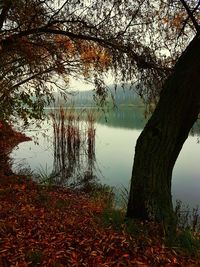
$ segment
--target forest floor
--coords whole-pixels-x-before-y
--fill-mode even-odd
[[[18,142],[28,140],[25,136],[7,130],[6,137],[3,132],[0,126],[0,149],[1,153],[0,170],[0,266],[4,267],[15,266],[21,267],[30,266],[45,266],[60,267],[67,266],[71,267],[80,266],[92,267],[131,266],[184,266],[189,267],[196,266],[200,266],[200,262],[194,257],[187,254],[165,246],[159,228],[151,224],[144,224],[140,222],[134,222],[134,230],[131,234],[126,231],[126,223],[122,224],[120,228],[116,228],[112,223],[104,223],[103,216],[105,209],[104,204],[100,201],[96,201],[90,198],[86,194],[76,192],[66,188],[49,186],[42,186],[37,184],[30,177],[13,174],[9,166],[7,154]]]

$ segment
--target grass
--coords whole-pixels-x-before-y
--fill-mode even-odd
[[[188,230],[183,230],[178,233],[176,237],[175,244],[176,245],[178,249],[182,250],[182,249],[184,250],[192,256],[198,257],[199,259],[200,255],[200,240],[198,236],[198,238],[194,236],[193,232],[191,230],[187,229]]]
[[[101,219],[104,225],[109,226],[107,225],[111,225],[117,230],[121,230],[124,223],[124,215],[121,211],[116,209],[111,209],[107,208],[105,209],[104,209],[101,215]]]
[[[93,201],[99,204],[106,209],[111,209],[114,207],[115,203],[115,199],[114,188],[108,185],[103,185],[99,183],[93,183],[91,187],[91,189],[90,196]]]
[[[115,230],[121,230],[124,223],[125,218],[124,215],[125,214],[123,209],[122,208],[118,209],[116,207],[116,197],[114,191],[114,187],[107,185],[102,185],[98,183],[94,183],[89,194],[92,200],[103,208],[102,211],[100,218],[101,223],[106,226],[112,225],[112,228],[113,226]]]
[[[200,259],[200,240],[199,236],[195,236],[193,232],[189,229],[177,229],[176,235],[169,237],[165,238],[165,243],[168,247],[172,248],[179,253],[183,252],[190,256],[190,257],[194,257]]]
[[[178,251],[184,251],[188,254],[195,257],[200,258],[200,218],[199,211],[198,207],[192,209],[192,211],[188,206],[182,205],[184,204],[180,201],[176,201],[175,212],[176,217],[177,221],[177,234],[166,239],[166,244],[171,247]]]
[[[100,219],[102,224],[106,226],[112,226],[115,230],[120,231],[125,231],[129,235],[135,237],[144,237],[142,242],[147,243],[146,237],[159,238],[158,236],[162,236],[162,226],[157,225],[150,222],[143,223],[140,221],[132,219],[125,218],[128,198],[128,190],[124,187],[121,188],[120,193],[120,202],[121,206],[117,208],[119,204],[118,202],[116,206],[114,193],[112,188],[106,186],[100,188],[100,190],[95,193],[95,200],[100,201],[104,200],[104,208],[101,214]],[[176,235],[171,236],[167,236],[163,239],[163,243],[168,246],[174,249],[178,252],[184,252],[192,257],[200,258],[200,223],[199,212],[198,208],[194,208],[191,212],[188,207],[184,207],[180,201],[178,201],[175,210],[177,221],[177,230]],[[112,191],[111,195],[107,194]]]
[[[45,168],[44,168],[41,166],[38,170],[36,174],[34,175],[39,183],[39,184],[44,185],[50,187],[54,185],[55,185],[55,181],[54,179],[56,178],[56,174],[49,173],[48,167],[47,164]]]
[[[179,200],[176,201],[175,213],[177,220],[178,227],[185,230],[185,229],[189,229],[193,231],[191,232],[199,232],[200,230],[200,212],[198,206],[196,208],[190,209],[189,206],[183,205],[183,203]]]

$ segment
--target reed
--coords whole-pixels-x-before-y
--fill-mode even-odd
[[[88,151],[87,149],[88,153],[88,157],[91,158],[95,155],[95,135],[96,137],[95,120],[96,116],[95,113],[91,110],[87,112],[87,125],[88,123],[87,132],[87,139]]]
[[[76,177],[80,177],[80,172],[81,170],[88,175],[88,171],[92,175],[90,176],[94,176],[93,172],[95,159],[95,137],[96,133],[95,124],[95,113],[91,111],[83,110],[77,112],[74,107],[66,108],[65,109],[61,106],[58,110],[54,110],[50,115],[52,119],[53,127],[53,136],[54,158],[54,168],[53,173],[60,173],[57,183],[68,183],[75,184]]]

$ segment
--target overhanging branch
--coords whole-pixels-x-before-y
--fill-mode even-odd
[[[90,35],[82,34],[78,34],[68,31],[58,29],[50,28],[46,26],[35,29],[32,29],[20,32],[21,33],[15,34],[6,39],[1,41],[2,46],[7,46],[12,43],[17,39],[25,36],[29,36],[35,34],[46,34],[63,35],[68,37],[72,39],[90,41],[97,43],[102,46],[111,49],[115,49],[123,53],[128,55],[133,58],[132,59],[136,63],[139,68],[144,69],[154,69],[158,71],[159,72],[170,72],[171,68],[160,66],[158,63],[146,60],[146,58],[142,55],[140,55],[134,51],[132,47],[128,44],[118,44],[116,40],[113,41],[113,42],[108,39],[105,39],[98,37]]]
[[[0,29],[2,29],[4,22],[5,21],[9,10],[11,6],[11,1],[7,1],[7,3],[5,3],[5,0],[3,6],[0,16]]]
[[[200,32],[200,26],[195,18],[193,13],[194,13],[189,7],[185,0],[180,0],[186,11],[187,11],[188,15],[192,22],[195,28],[197,33],[199,34]],[[198,3],[198,7],[199,5],[200,3]]]

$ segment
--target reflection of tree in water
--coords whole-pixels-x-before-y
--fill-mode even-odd
[[[53,121],[54,139],[54,165],[53,170],[55,182],[56,184],[77,187],[81,187],[85,186],[94,180],[96,177],[94,173],[95,169],[95,113],[90,111],[78,113],[72,108],[64,110],[62,107],[57,111],[50,113]]]
[[[198,118],[198,119],[195,123],[190,131],[190,135],[192,136],[196,136],[197,138],[197,142],[200,143],[200,118]]]

